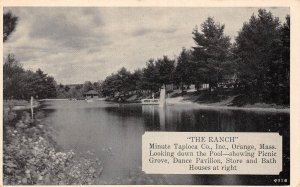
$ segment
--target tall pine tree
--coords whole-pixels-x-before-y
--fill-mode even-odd
[[[264,102],[277,102],[280,96],[278,89],[286,75],[284,75],[289,66],[287,66],[289,60],[283,58],[283,45],[287,45],[289,41],[289,37],[287,34],[283,34],[282,27],[279,21],[279,18],[273,16],[271,12],[268,12],[261,8],[258,12],[258,16],[252,15],[248,23],[244,23],[244,24],[236,39],[235,49],[234,52],[239,64],[239,77],[245,87],[245,91],[253,98],[258,98]],[[287,38],[285,44],[283,41],[283,36]]]
[[[230,46],[231,48],[230,38],[224,34],[224,30],[225,26],[215,22],[212,17],[208,17],[206,21],[201,25],[201,31],[196,27],[193,32],[193,38],[196,44],[196,45],[193,49],[192,55],[193,53],[194,60],[197,64],[197,68],[196,77],[198,83],[209,83],[210,88],[214,88],[221,79],[223,74],[222,63],[226,62],[230,55]]]

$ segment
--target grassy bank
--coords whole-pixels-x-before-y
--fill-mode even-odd
[[[29,101],[25,100],[5,100],[4,99],[3,104],[4,111],[12,110],[16,111],[17,110],[27,110],[31,108],[31,105]],[[40,105],[40,103],[36,100],[34,100],[33,104],[33,108],[38,108]]]
[[[273,103],[267,103],[261,102],[257,100],[251,100],[243,95],[227,94],[229,95],[216,95],[205,93],[194,92],[194,93],[175,94],[168,98],[167,99],[167,103],[172,105],[177,104],[189,104],[197,107],[209,109],[224,109],[239,110],[260,111],[264,111],[285,112],[289,112],[290,107],[286,105],[280,105]]]
[[[179,91],[174,91],[168,93],[166,101],[168,105],[188,104],[196,107],[200,107],[210,109],[226,109],[241,110],[264,111],[268,111],[289,112],[289,105],[281,105],[274,103],[265,103],[258,100],[251,99],[244,95],[231,93],[227,93],[222,95],[217,95],[213,93],[203,92],[192,92],[190,93],[186,92],[182,93]],[[106,101],[122,103],[140,103],[142,99],[151,98],[151,94],[131,94],[133,95],[128,95],[121,97],[111,97],[106,99]],[[158,98],[159,94],[154,95]]]
[[[53,133],[50,127],[43,120],[45,116],[43,112],[41,111],[36,112],[34,119],[31,119],[29,112],[25,111],[18,111],[6,110],[4,113],[4,125],[3,132],[4,136],[3,145],[3,176],[5,185],[31,185],[35,184],[46,185],[55,185],[62,184],[66,185],[71,184],[95,184],[102,171],[101,163],[91,154],[77,156],[73,151],[63,152],[59,150],[52,135]]]

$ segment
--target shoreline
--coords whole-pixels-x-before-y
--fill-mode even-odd
[[[248,107],[240,106],[242,107],[234,106],[220,106],[207,104],[193,103],[186,103],[182,102],[184,103],[167,103],[167,105],[183,105],[190,104],[188,105],[194,108],[212,110],[241,110],[245,111],[262,112],[273,112],[286,113],[290,113],[290,109],[288,108],[281,108],[283,109],[276,108],[266,107],[268,108],[252,107]]]
[[[187,105],[192,108],[196,109],[217,110],[240,110],[244,111],[263,112],[271,112],[290,113],[290,108],[288,107],[277,105],[268,104],[262,103],[257,103],[252,105],[236,106],[228,106],[229,102],[226,102],[226,100],[220,102],[212,103],[200,103],[196,101],[191,100],[190,98],[186,97],[178,96],[180,97],[166,98],[166,105],[172,106],[181,105]],[[17,104],[12,106],[12,111],[29,110],[30,110],[30,105],[29,103],[25,105],[19,105]],[[35,109],[40,107],[42,101],[53,100],[70,100],[68,99],[42,99],[44,100],[35,101],[33,108]],[[121,103],[123,104],[133,104],[133,103],[137,104],[141,104],[140,100],[135,100],[133,101],[126,101]],[[108,100],[100,99],[96,99],[96,101],[103,101],[115,103],[119,103],[121,102],[114,101],[110,99]],[[4,104],[4,109],[5,111],[10,109],[9,106],[8,106]]]
[[[228,106],[229,102],[225,100],[220,102],[210,103],[200,103],[196,101],[191,100],[191,98],[179,96],[180,97],[166,98],[166,105],[169,106],[184,106],[182,105],[188,106],[194,109],[218,110],[238,110],[242,111],[261,112],[273,112],[286,113],[290,113],[290,108],[288,107],[283,106],[279,105],[260,103],[256,103],[252,105],[236,106]],[[141,104],[140,100],[136,100],[132,101],[130,101],[120,102],[123,104]],[[119,103],[121,103],[112,99],[108,99],[110,100],[105,100],[106,102]]]
[[[10,110],[15,111],[26,110],[30,110],[31,108],[31,106],[29,102],[25,100],[11,100],[13,101],[6,100],[8,101],[4,100],[3,101],[3,110],[6,111]],[[33,109],[36,109],[40,107],[41,106],[41,102],[36,100],[35,100],[33,104]]]
[[[188,99],[183,97],[176,97],[174,98],[167,98],[166,101],[167,105],[189,105],[190,107],[202,109],[213,110],[238,110],[251,111],[256,112],[254,111],[261,112],[275,112],[286,113],[290,113],[290,108],[288,108],[281,106],[276,106],[279,107],[283,107],[281,108],[272,107],[272,105],[264,104],[260,104],[260,105],[257,103],[253,105],[235,106],[228,106],[229,102],[225,102],[227,101],[225,100],[221,102],[211,103],[201,103],[194,101]],[[264,105],[263,107],[261,106]]]
[[[3,131],[4,135],[3,142],[3,183],[6,185],[58,185],[83,185],[98,184],[96,179],[100,177],[103,170],[102,162],[92,153],[75,153],[72,149],[63,150],[59,148],[55,138],[54,131],[50,124],[45,121],[45,113],[38,109],[33,119],[31,119],[29,112],[24,109],[28,106],[23,106],[24,112],[18,112],[14,110],[9,110],[4,113]],[[82,172],[82,176],[78,174]]]

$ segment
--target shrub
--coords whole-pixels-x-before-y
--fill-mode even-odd
[[[92,158],[92,155],[78,156],[72,151],[66,152],[60,152],[56,150],[53,141],[51,141],[51,137],[48,137],[47,129],[42,127],[41,122],[35,122],[29,125],[30,121],[27,114],[23,113],[20,121],[15,126],[8,125],[4,129],[5,136],[4,139],[4,151],[3,162],[4,184],[9,185],[17,185],[21,184],[23,185],[42,184],[53,185],[62,184],[66,185],[75,184],[96,184],[96,180],[100,175],[102,171],[101,163],[96,159]]]

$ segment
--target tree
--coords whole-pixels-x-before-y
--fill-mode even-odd
[[[131,74],[126,68],[122,67],[116,74],[113,74],[107,77],[106,78],[103,82],[101,87],[102,93],[105,96],[112,96],[114,97],[116,93],[119,93],[119,96],[123,96],[129,94],[127,93],[133,89],[133,87],[131,79]]]
[[[286,17],[286,21],[283,25],[281,29],[282,50],[281,52],[282,56],[280,65],[281,65],[278,69],[279,78],[278,81],[278,97],[280,98],[276,98],[283,104],[285,104],[289,105],[290,103],[290,54],[290,17],[288,14]]]
[[[191,50],[187,50],[184,48],[183,48],[178,58],[178,63],[176,67],[175,74],[175,79],[176,83],[181,85],[182,88],[183,86],[183,84],[189,85],[190,84],[194,82],[195,82],[196,68],[197,67],[195,61],[194,63],[193,58]]]
[[[46,74],[40,69],[39,69],[34,73],[33,77],[28,80],[29,84],[29,90],[33,90],[34,95],[31,95],[39,99],[50,98],[56,97],[56,83],[53,77],[49,76]]]
[[[159,83],[160,85],[164,85],[168,84],[173,83],[173,78],[175,70],[175,60],[172,60],[167,57],[168,56],[163,56],[163,57],[161,60],[159,57],[155,63],[156,68],[158,69],[159,77]]]
[[[3,15],[3,42],[5,42],[8,38],[11,33],[15,30],[18,20],[18,17],[14,16],[11,12],[8,12]]]
[[[194,35],[193,38],[196,44],[193,48],[192,54],[194,59],[197,63],[197,68],[196,77],[198,83],[210,83],[210,88],[216,86],[219,80],[222,76],[222,63],[226,62],[230,56],[230,49],[231,45],[229,36],[224,35],[224,31],[225,25],[221,25],[218,23],[216,23],[212,17],[208,17],[206,21],[201,25],[201,31],[196,27],[192,33]]]
[[[111,75],[106,77],[106,78],[103,82],[101,88],[102,94],[105,96],[114,96],[114,94],[116,90],[112,84],[114,81],[115,78],[116,80],[116,76],[115,74],[111,74]]]
[[[155,91],[159,91],[158,90],[160,87],[161,86],[159,80],[159,71],[155,63],[154,64],[154,59],[150,59],[147,63],[146,61],[146,67],[142,70],[143,72],[143,79],[142,77],[143,84],[143,88],[147,90]]]
[[[64,89],[67,93],[70,89],[70,88],[67,84]]]
[[[82,90],[83,88],[83,93],[88,92],[88,91],[93,89],[92,83],[89,81],[85,81],[83,85],[83,86]]]
[[[35,72],[29,71],[30,70],[25,71],[22,67],[20,63],[16,60],[12,54],[9,54],[4,63],[3,68],[4,89],[3,91],[5,100],[10,98],[19,99],[30,99],[31,96],[38,97],[39,99],[48,98],[52,98],[56,96],[56,83],[53,77],[49,76],[39,69]]]
[[[56,97],[56,83],[53,77],[46,75],[42,70],[38,69],[35,73],[31,71],[25,71],[20,63],[15,59],[13,54],[8,54],[7,58],[3,65],[3,69],[4,91],[3,89],[5,99],[11,98],[20,99],[28,99],[32,96],[35,96],[39,98],[47,98]],[[3,42],[7,41],[8,37],[15,29],[18,21],[18,17],[14,16],[11,12],[8,12],[3,15]]]
[[[283,25],[281,29],[281,38],[283,46],[282,51],[282,61],[283,59],[282,75],[283,75],[282,80],[281,82],[284,83],[284,82],[289,84],[290,77],[290,17],[288,14],[286,17],[286,21]]]
[[[15,58],[14,54],[8,54],[6,59],[3,61],[5,61],[3,67],[3,76],[6,78],[10,78],[16,74],[24,72],[24,70],[22,66]]]
[[[100,91],[100,87],[101,83],[98,81],[99,82],[94,82],[93,85],[92,85],[94,90],[98,92]]]
[[[290,62],[284,62],[282,55],[283,44],[282,37],[282,28],[279,21],[279,18],[273,16],[271,12],[268,12],[261,8],[258,12],[258,16],[252,15],[248,23],[244,23],[244,24],[236,39],[235,49],[234,52],[239,64],[239,78],[245,86],[245,92],[251,93],[251,97],[255,98],[259,97],[262,101],[274,101],[278,99],[278,91],[277,91],[282,75],[285,64]]]
[[[23,81],[24,80],[23,76],[24,70],[22,67],[22,66],[15,58],[13,54],[8,54],[7,58],[4,60],[3,69],[3,94],[5,99],[20,97],[21,97]]]
[[[143,71],[139,69],[135,70],[132,74],[130,79],[132,80],[130,81],[132,85],[132,86],[131,90],[142,90],[143,88],[143,84],[142,80],[143,76]]]
[[[116,89],[121,95],[125,95],[132,89],[131,86],[131,80],[130,82],[131,73],[124,67],[122,67],[118,72],[116,75],[116,79],[114,80],[114,84],[116,88]]]

